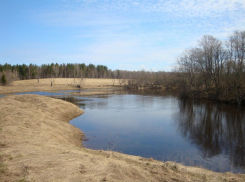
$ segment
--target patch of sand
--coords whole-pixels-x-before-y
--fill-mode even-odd
[[[0,177],[0,181],[37,181],[35,182],[66,181],[76,182],[83,181],[173,181],[245,181],[245,175],[226,173],[216,173],[200,168],[188,167],[172,162],[164,162],[107,151],[100,151],[83,148],[81,142],[83,134],[79,129],[69,124],[69,120],[84,113],[78,107],[70,103],[57,99],[34,95],[13,95],[0,98]]]

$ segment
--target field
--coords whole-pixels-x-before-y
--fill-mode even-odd
[[[48,181],[129,181],[213,181],[245,181],[245,175],[228,173],[218,173],[196,167],[188,167],[177,163],[171,162],[157,161],[151,158],[149,159],[136,156],[132,156],[110,151],[96,150],[85,149],[82,144],[83,133],[77,128],[69,124],[69,120],[82,114],[82,110],[73,104],[57,99],[34,95],[11,95],[4,97],[0,97],[0,181],[35,181],[39,182]],[[45,79],[38,84],[36,80],[20,81],[14,82],[12,86],[4,87],[0,87],[2,93],[12,93],[15,89],[21,92],[26,91],[40,91],[45,88],[49,90],[51,86],[49,80]],[[111,87],[112,80],[100,79],[87,79],[83,86],[87,88],[100,88]],[[57,79],[51,89],[51,90],[70,89],[75,87],[66,84],[67,79]]]
[[[77,85],[78,86],[85,89],[96,88],[113,88],[118,87],[126,83],[126,80],[118,79],[91,79],[87,78],[82,80],[78,78],[74,79],[75,78],[57,78],[53,79],[39,79],[39,83],[37,79],[14,81],[13,83],[8,86],[0,86],[0,94],[4,94],[21,92],[42,91],[48,91],[65,90],[78,89]],[[51,88],[51,82],[53,82],[53,83]]]

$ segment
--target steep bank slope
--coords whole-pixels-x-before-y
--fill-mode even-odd
[[[17,95],[0,98],[0,181],[82,181],[245,181],[245,175],[240,175],[215,173],[210,171],[198,168],[184,166],[170,162],[162,163],[164,162],[107,151],[97,151],[86,149],[81,146],[81,140],[83,135],[81,131],[68,123],[69,120],[83,113],[78,107],[70,103],[61,100],[34,95]]]

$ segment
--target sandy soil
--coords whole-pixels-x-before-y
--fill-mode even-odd
[[[77,128],[69,124],[69,120],[82,114],[84,112],[73,104],[57,99],[34,95],[12,95],[0,98],[0,181],[34,181],[38,182],[49,181],[73,181],[71,182],[85,181],[179,181],[245,181],[245,175],[226,173],[217,173],[200,168],[192,167],[188,167],[172,162],[165,162],[117,153],[118,152],[92,150],[82,147],[82,142],[83,133]]]
[[[22,92],[41,91],[51,91],[64,90],[79,89],[75,86],[79,85],[83,89],[100,88],[98,89],[105,88],[117,88],[125,83],[125,81],[117,79],[91,79],[87,78],[82,80],[78,78],[77,79],[71,78],[56,78],[52,80],[50,79],[39,79],[39,84],[37,80],[38,79],[15,81],[11,84],[8,86],[0,86],[0,94],[5,94]],[[51,81],[55,81],[54,82],[51,88]]]

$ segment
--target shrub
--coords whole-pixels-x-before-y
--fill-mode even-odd
[[[4,73],[3,74],[1,78],[1,81],[2,85],[6,85],[7,83],[6,77]]]

